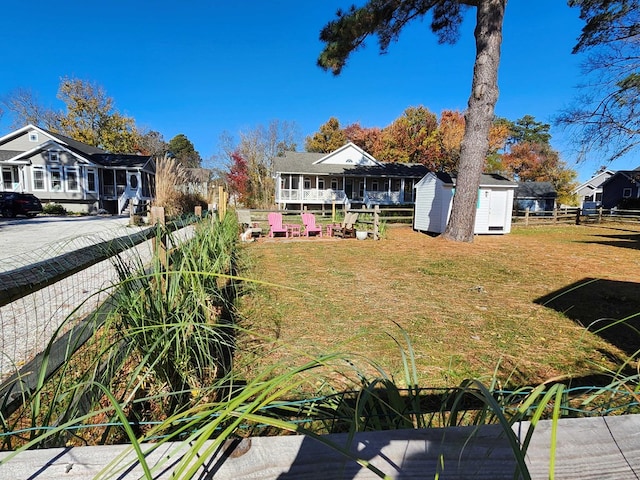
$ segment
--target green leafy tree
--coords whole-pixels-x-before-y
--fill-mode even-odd
[[[172,156],[178,160],[185,168],[199,168],[201,165],[201,159],[200,154],[196,151],[192,142],[183,134],[178,134],[169,141],[168,146],[168,150]]]
[[[456,42],[465,9],[476,7],[476,27],[474,33],[476,41],[476,54],[471,92],[465,117],[466,126],[461,148],[458,179],[449,223],[443,236],[456,241],[472,242],[478,186],[489,147],[489,131],[493,120],[495,104],[498,97],[497,79],[504,14],[507,0],[399,0],[392,2],[385,0],[369,0],[362,8],[353,6],[347,11],[338,11],[336,19],[328,23],[321,31],[320,39],[326,44],[318,59],[318,65],[339,75],[351,53],[363,46],[367,37],[377,35],[381,52],[385,52],[392,41],[396,41],[403,28],[412,21],[423,18],[427,13],[432,12],[431,29],[443,44]]]
[[[60,115],[57,131],[74,139],[90,145],[96,146],[113,153],[131,153],[135,151],[138,144],[140,135],[136,128],[134,119],[122,115],[115,110],[113,99],[108,97],[104,88],[95,83],[73,78],[62,78],[57,97],[66,105],[66,113]]]
[[[569,0],[569,5],[580,9],[580,18],[586,22],[573,53],[587,53],[588,57],[583,66],[585,82],[580,86],[580,96],[557,119],[558,123],[573,132],[582,158],[594,151],[612,161],[634,150],[640,143],[640,54],[640,0]]]
[[[307,152],[329,153],[343,146],[347,141],[346,135],[340,126],[338,119],[332,116],[326,123],[320,126],[319,131],[308,137],[305,142],[305,148]]]

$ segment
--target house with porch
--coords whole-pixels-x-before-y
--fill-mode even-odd
[[[364,205],[370,208],[375,205],[408,205],[414,203],[414,186],[429,172],[423,164],[390,163],[379,161],[356,145],[350,142],[330,153],[288,152],[283,156],[274,158],[275,184],[275,202],[279,209],[319,209],[336,204],[348,209]]]
[[[112,154],[100,149],[33,125],[27,125],[0,138],[0,169],[2,176],[0,191],[14,191],[32,193],[44,203],[59,203],[69,211],[83,213],[93,213],[102,210],[112,214],[124,213],[132,203],[137,209],[141,209],[154,197],[155,183],[155,163],[150,156],[122,154]]]

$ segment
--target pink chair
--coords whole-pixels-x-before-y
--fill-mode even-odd
[[[288,237],[288,231],[286,227],[282,223],[282,214],[276,212],[268,213],[268,220],[270,229],[269,232],[269,237],[275,237],[276,234],[284,233],[284,237]]]
[[[311,233],[312,234],[316,234],[318,236],[322,237],[322,227],[316,225],[315,215],[311,213],[302,213],[302,219],[305,229],[304,227],[305,232],[305,236],[309,237]]]

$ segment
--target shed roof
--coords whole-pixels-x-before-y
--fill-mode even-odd
[[[482,173],[479,187],[497,186],[510,187],[516,188],[517,184],[509,179],[499,174],[491,173]],[[432,172],[439,180],[446,184],[455,186],[457,179],[457,175],[444,172]]]

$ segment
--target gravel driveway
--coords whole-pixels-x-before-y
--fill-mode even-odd
[[[0,217],[0,271],[8,271],[56,256],[63,253],[101,241],[138,232],[142,228],[129,226],[129,217],[107,216],[83,216],[79,217],[71,216],[38,216],[33,218],[20,217],[11,219]]]

